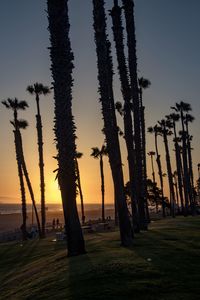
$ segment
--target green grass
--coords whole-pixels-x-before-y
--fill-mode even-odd
[[[20,299],[37,299],[82,300],[86,299],[91,300],[103,299],[108,300],[131,299],[140,300],[169,300],[190,299],[194,300],[199,299],[200,291],[200,217],[180,218],[163,220],[152,223],[148,232],[142,232],[136,236],[134,246],[130,249],[119,247],[119,232],[102,233],[86,235],[87,254],[77,257],[67,258],[65,244],[52,242],[51,239],[29,241],[22,246],[18,243],[0,244],[0,299]]]

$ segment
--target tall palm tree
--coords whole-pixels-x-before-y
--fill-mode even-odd
[[[161,135],[158,124],[153,127],[149,127],[148,130],[148,131],[150,134],[154,134],[155,144],[156,156],[156,160],[158,168],[158,172],[160,183],[160,187],[162,195],[162,214],[164,218],[166,216],[165,209],[165,203],[164,198],[165,200],[164,193],[163,177],[162,166],[160,156],[160,154],[158,148],[158,136]]]
[[[179,200],[178,185],[178,175],[177,171],[174,171],[174,173],[172,175],[174,183],[175,190],[176,194],[176,204],[178,212],[179,214],[180,212],[180,205]]]
[[[68,0],[47,0],[47,8],[49,25],[50,39],[51,44],[50,49],[51,67],[53,82],[55,105],[55,127],[54,127],[56,142],[58,153],[58,180],[61,192],[64,215],[67,240],[68,256],[73,256],[85,253],[85,245],[78,214],[76,202],[76,176],[75,159],[76,155],[75,132],[75,125],[72,113],[72,90],[73,80],[72,76],[73,64],[73,54],[71,49],[71,45],[69,37],[69,29],[70,27],[68,13]]]
[[[93,147],[92,150],[91,156],[95,158],[100,160],[100,167],[101,185],[102,203],[102,220],[104,223],[105,219],[105,192],[104,175],[103,158],[103,156],[107,156],[108,154],[107,149],[105,145],[103,145],[100,150],[98,147]]]
[[[174,107],[170,107],[175,111],[180,113],[181,122],[182,128],[182,147],[183,167],[183,171],[184,175],[183,180],[184,185],[185,203],[185,214],[187,215],[189,211],[189,203],[190,201],[190,206],[192,206],[191,191],[191,187],[189,174],[188,169],[188,162],[187,143],[187,134],[185,129],[185,125],[184,121],[185,117],[185,113],[187,113],[192,110],[190,104],[182,101],[179,102],[181,103],[176,103]]]
[[[168,136],[172,135],[172,133],[171,129],[173,125],[172,124],[169,120],[162,119],[162,120],[157,123],[161,126],[160,127],[159,130],[163,137],[164,147],[165,145],[166,162],[168,179],[170,195],[171,214],[174,218],[175,216],[175,195],[173,182],[172,171],[170,154],[169,149],[168,140]]]
[[[137,67],[136,44],[135,28],[134,11],[134,4],[133,0],[122,0],[125,16],[127,36],[128,54],[128,59],[130,79],[131,90],[131,94],[133,103],[134,127],[135,148],[136,158],[135,168],[136,172],[136,184],[137,192],[139,196],[138,211],[139,209],[140,225],[141,229],[147,229],[147,219],[145,209],[145,190],[143,184],[144,180],[143,179],[143,163],[142,136],[140,118],[141,115],[140,110],[139,91],[138,84]]]
[[[151,83],[149,80],[142,77],[138,79],[139,91],[140,109],[140,120],[141,124],[142,148],[142,163],[143,177],[142,175],[143,180],[143,184],[145,199],[146,207],[146,211],[147,217],[149,220],[149,213],[147,201],[147,174],[146,155],[146,135],[145,116],[145,107],[143,103],[143,90],[144,90],[150,87]]]
[[[182,166],[181,151],[179,143],[180,140],[177,134],[177,131],[176,124],[180,119],[180,114],[174,113],[172,113],[169,115],[165,117],[172,122],[173,127],[174,139],[173,138],[175,149],[176,165],[177,173],[178,187],[179,191],[181,206],[181,211],[184,216],[185,213],[184,201],[183,192],[183,180],[182,171],[183,167]]]
[[[79,168],[78,159],[82,158],[83,154],[84,153],[78,152],[76,152],[75,162],[76,172],[77,180],[78,184],[79,196],[80,194],[81,208],[82,224],[86,223],[85,222],[85,218],[84,205],[82,189],[81,184],[80,172]]]
[[[113,179],[114,187],[115,200],[117,204],[121,241],[122,246],[130,246],[133,242],[133,233],[128,215],[128,211],[124,189],[124,183],[121,157],[118,133],[118,129],[116,120],[114,99],[112,82],[113,80],[113,68],[110,48],[110,44],[107,38],[106,29],[106,21],[104,5],[104,0],[93,0],[93,9],[94,27],[97,58],[98,74],[99,85],[100,101],[102,105],[102,111],[104,123],[104,130],[111,169]]]
[[[44,168],[43,147],[43,140],[42,123],[40,111],[40,106],[39,104],[41,95],[46,95],[50,93],[50,88],[40,83],[36,83],[27,87],[27,90],[30,94],[35,96],[36,103],[37,107],[36,122],[37,133],[38,145],[39,161],[40,175],[40,179],[41,199],[41,212],[42,228],[42,232],[43,238],[45,235],[45,225],[46,221],[45,200],[45,189],[44,172]]]
[[[188,155],[188,159],[189,173],[191,182],[192,190],[193,204],[194,202],[194,192],[193,194],[194,188],[194,181],[193,168],[192,159],[192,155],[191,150],[192,152],[191,142],[193,138],[190,134],[189,131],[189,123],[191,123],[193,122],[195,118],[190,114],[186,114],[185,117],[186,133],[187,145]]]
[[[40,222],[39,219],[37,210],[34,196],[32,188],[27,169],[24,157],[23,150],[22,139],[20,129],[25,129],[28,125],[27,121],[22,120],[18,120],[18,110],[25,110],[28,106],[28,104],[24,101],[20,101],[16,98],[12,99],[8,98],[7,100],[2,101],[3,105],[8,109],[12,109],[14,117],[13,121],[11,121],[11,123],[14,127],[14,134],[15,142],[16,154],[18,166],[18,174],[19,174],[22,193],[22,204],[23,220],[22,229],[24,238],[26,234],[26,214],[27,216],[26,209],[25,192],[23,180],[23,174],[24,174],[27,184],[31,198],[35,213],[38,227],[39,235],[41,236]]]
[[[122,17],[122,13],[121,9],[118,5],[118,1],[114,1],[114,6],[110,12],[112,19],[113,28],[113,33],[115,44],[118,66],[119,76],[120,78],[122,95],[124,100],[124,108],[122,109],[121,103],[117,102],[116,105],[121,115],[123,115],[124,123],[124,135],[128,156],[128,163],[130,183],[130,193],[132,212],[132,219],[135,232],[139,232],[139,223],[138,206],[139,196],[137,193],[136,185],[135,162],[135,154],[134,145],[133,128],[131,95],[131,91],[129,82],[128,73],[125,54],[124,51]]]
[[[156,198],[156,189],[155,191],[156,185],[155,175],[154,164],[153,157],[155,156],[155,152],[154,151],[150,151],[149,153],[148,151],[148,155],[149,155],[151,159],[152,175],[153,180],[152,183],[153,181],[152,189],[154,194],[156,206],[156,211],[158,211],[158,208]]]

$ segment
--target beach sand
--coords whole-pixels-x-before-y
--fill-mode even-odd
[[[20,227],[22,223],[22,218],[21,214],[16,213],[14,214],[0,214],[0,232],[4,232],[14,230],[20,228]],[[62,224],[64,223],[63,212],[61,211],[47,211],[46,218],[46,222],[50,224],[52,224],[53,219],[57,219],[58,218],[60,223]],[[100,218],[101,216],[101,210],[99,209],[92,209],[90,210],[86,210],[85,214],[86,216],[86,221],[91,220],[96,220]],[[114,216],[114,209],[106,209],[105,212],[106,217],[110,216],[112,219]],[[28,213],[27,225],[31,225],[32,223],[32,217],[31,213]],[[35,219],[34,222],[35,224]]]

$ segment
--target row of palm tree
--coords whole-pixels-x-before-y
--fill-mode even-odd
[[[103,161],[103,156],[108,155],[114,187],[115,215],[119,223],[121,242],[122,246],[129,246],[133,244],[134,234],[142,230],[147,230],[149,220],[148,200],[150,183],[147,179],[145,109],[143,101],[143,90],[150,86],[150,81],[144,78],[138,78],[137,69],[136,42],[134,12],[134,0],[121,0],[121,7],[118,0],[114,0],[114,4],[110,13],[112,20],[112,27],[122,94],[123,98],[123,104],[115,103],[113,88],[113,64],[111,52],[111,45],[107,33],[107,22],[104,4],[105,0],[93,0],[93,22],[96,51],[100,101],[104,126],[105,144],[100,148],[92,148],[91,156],[99,158],[100,166],[102,202],[102,220],[105,221],[105,195]],[[74,58],[69,37],[69,31],[68,0],[47,0],[47,10],[49,25],[51,70],[52,74],[55,105],[54,129],[57,152],[56,158],[58,165],[56,172],[61,193],[68,250],[68,256],[80,255],[86,252],[84,239],[78,214],[76,200],[78,187],[81,202],[82,224],[86,223],[78,160],[83,155],[76,150],[76,127],[72,111],[73,63]],[[180,101],[172,109],[176,111],[160,121],[154,126],[147,130],[155,136],[155,151],[148,152],[151,158],[153,181],[151,185],[155,198],[162,202],[162,213],[165,218],[167,204],[163,184],[163,172],[157,137],[162,136],[165,147],[167,171],[170,195],[170,207],[171,215],[175,217],[175,203],[180,198],[182,214],[188,215],[190,208],[194,214],[195,208],[193,169],[192,171],[191,137],[189,131],[189,124],[192,120],[192,116],[188,113],[191,109],[189,104]],[[50,93],[50,89],[37,83],[28,87],[26,91],[35,96],[37,108],[36,123],[38,142],[41,196],[41,215],[42,225],[41,230],[33,193],[24,159],[20,129],[25,127],[25,121],[21,122],[15,117],[18,109],[10,107],[14,100],[4,101],[5,107],[14,109],[14,126],[16,153],[21,190],[23,218],[23,229],[26,228],[26,198],[23,175],[27,183],[35,211],[40,235],[45,237],[45,190],[42,123],[39,103],[41,94],[46,95]],[[127,150],[131,207],[132,214],[131,219],[127,204],[126,190],[124,186],[124,180],[119,135],[119,127],[117,123],[116,108],[121,112],[124,126],[123,133]],[[174,175],[172,170],[168,138],[173,130],[177,171]],[[155,153],[160,183],[160,190],[156,184],[153,158]],[[123,12],[125,17],[127,48],[124,44],[124,29],[122,24]],[[177,134],[176,123],[180,118],[182,129],[180,135]],[[17,105],[23,109],[28,105],[17,100]]]
[[[190,213],[195,214],[195,197],[194,180],[193,171],[192,156],[191,152],[192,150],[191,143],[192,137],[189,131],[189,123],[193,122],[194,118],[189,112],[191,111],[191,107],[189,103],[181,102],[174,104],[176,105],[170,108],[177,113],[172,113],[168,115],[163,119],[157,123],[154,127],[149,127],[148,130],[149,133],[154,133],[155,139],[156,159],[158,168],[158,172],[160,180],[160,185],[163,195],[163,175],[161,161],[159,152],[158,147],[158,136],[162,136],[165,148],[167,172],[169,186],[170,198],[170,210],[173,217],[175,216],[175,202],[179,202],[179,198],[180,200],[181,212],[183,215],[187,215]],[[173,140],[175,153],[176,169],[173,174],[172,170],[169,145],[168,141],[168,137],[173,135]],[[177,125],[178,121],[182,121],[180,123],[181,131],[177,132]],[[155,153],[151,151],[149,154],[152,160]],[[163,216],[165,216],[165,212],[164,201],[163,204]],[[154,178],[155,181],[155,175]]]

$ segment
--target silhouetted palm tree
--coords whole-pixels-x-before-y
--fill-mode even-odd
[[[76,173],[78,184],[79,196],[80,194],[81,208],[82,224],[86,223],[85,222],[85,218],[84,205],[83,196],[81,184],[81,181],[79,168],[78,159],[82,158],[83,154],[84,153],[78,152],[76,152],[75,164],[76,168]]]
[[[144,90],[150,87],[151,83],[149,80],[142,77],[138,79],[139,89],[140,107],[140,118],[141,126],[142,144],[142,153],[143,157],[142,159],[143,181],[145,197],[145,201],[147,206],[146,209],[146,213],[149,220],[149,214],[147,200],[146,202],[147,196],[146,198],[147,190],[147,184],[146,182],[147,178],[147,174],[146,155],[146,135],[145,116],[145,107],[143,103],[143,90]]]
[[[140,110],[138,81],[137,72],[137,67],[136,44],[135,30],[134,9],[134,4],[133,0],[122,0],[125,16],[127,36],[128,54],[129,72],[130,76],[131,92],[133,104],[134,124],[134,133],[135,145],[136,161],[135,165],[136,175],[136,184],[137,192],[139,196],[138,208],[140,220],[140,229],[147,229],[147,218],[145,210],[145,192],[143,176],[144,172],[143,171],[143,161],[142,140],[142,136],[140,118],[141,114]]]
[[[116,108],[120,113],[123,117],[124,121],[124,135],[128,156],[128,163],[130,183],[130,193],[132,212],[132,219],[135,232],[139,232],[139,225],[138,206],[139,196],[137,193],[136,183],[135,164],[135,157],[134,144],[133,129],[132,110],[131,95],[131,91],[129,81],[125,55],[124,50],[123,36],[122,17],[121,9],[118,5],[118,1],[114,1],[114,6],[111,11],[110,14],[112,18],[113,28],[112,26],[114,38],[117,57],[119,74],[121,85],[121,89],[124,101],[124,108],[118,101],[116,104]]]
[[[155,175],[154,164],[153,157],[155,156],[155,152],[154,151],[150,151],[149,153],[148,151],[148,155],[149,155],[151,159],[152,174],[153,182],[152,180],[153,184],[153,189],[152,189],[154,192],[155,199],[156,199],[156,193],[155,189],[156,185]],[[155,200],[156,206],[156,211],[158,211],[158,208],[156,200]]]
[[[154,134],[155,144],[156,156],[156,160],[158,168],[158,173],[160,181],[160,187],[162,195],[162,200],[163,198],[162,205],[162,214],[164,218],[166,216],[165,211],[164,191],[163,180],[163,175],[161,161],[159,152],[158,147],[158,136],[161,135],[158,124],[153,127],[149,127],[148,130],[148,131],[150,134]]]
[[[100,160],[100,168],[101,184],[102,202],[102,220],[105,221],[105,192],[104,175],[103,160],[103,156],[107,156],[108,154],[107,150],[105,145],[103,145],[100,150],[98,147],[93,147],[92,150],[91,156],[95,158]]]
[[[93,0],[93,8],[94,26],[96,47],[98,71],[99,88],[100,98],[104,123],[104,130],[111,169],[113,179],[114,187],[115,200],[117,204],[121,239],[122,246],[128,246],[132,244],[133,240],[133,233],[128,215],[128,211],[124,189],[124,184],[122,166],[117,124],[116,120],[114,99],[112,83],[113,77],[112,60],[110,50],[110,44],[107,38],[106,29],[106,20],[104,6],[104,0]]]
[[[71,45],[69,37],[69,27],[70,29],[68,14],[68,0],[47,0],[48,10],[48,14],[50,37],[51,44],[50,49],[51,67],[53,82],[55,105],[55,125],[54,129],[55,133],[58,153],[58,179],[61,192],[64,213],[66,234],[67,238],[68,256],[73,256],[85,253],[85,245],[77,210],[76,199],[76,176],[75,159],[76,155],[75,134],[75,128],[74,119],[72,113],[72,89],[73,81],[72,77],[73,63],[73,54],[71,49]]]
[[[177,134],[176,123],[177,122],[180,120],[180,115],[176,113],[173,113],[165,117],[172,122],[173,126],[174,139],[173,139],[175,147],[176,166],[177,170],[178,184],[180,198],[181,204],[181,210],[182,214],[185,214],[184,200],[183,193],[183,177],[182,175],[183,171],[181,155],[181,151],[179,143],[180,140]]]
[[[171,214],[174,218],[175,216],[175,195],[173,182],[172,171],[170,155],[168,141],[168,136],[172,135],[172,133],[171,129],[173,125],[172,125],[171,121],[163,119],[157,123],[161,126],[160,127],[159,130],[163,137],[164,147],[165,145],[166,161],[167,171],[169,187],[170,195],[170,200],[171,210],[170,208]]]
[[[46,221],[45,200],[45,187],[44,172],[44,168],[43,147],[43,142],[42,123],[40,111],[40,106],[39,104],[41,95],[46,95],[50,93],[50,88],[40,83],[36,83],[27,87],[27,90],[30,94],[35,96],[36,103],[37,107],[36,122],[37,133],[38,143],[39,163],[40,173],[40,179],[41,199],[41,214],[42,232],[43,238],[45,235],[45,225]]]
[[[35,213],[37,222],[39,235],[41,236],[40,222],[39,219],[37,210],[34,196],[30,180],[28,174],[26,165],[23,152],[22,138],[21,137],[20,129],[25,129],[28,125],[28,123],[24,120],[18,120],[18,110],[25,110],[28,106],[28,104],[24,101],[20,101],[16,98],[12,99],[8,98],[7,100],[2,101],[3,105],[8,109],[12,109],[14,116],[13,122],[12,120],[11,123],[14,127],[15,146],[16,150],[16,154],[18,166],[18,171],[22,193],[22,207],[23,223],[21,229],[22,227],[23,237],[25,238],[27,234],[26,231],[26,217],[27,219],[25,192],[23,180],[23,174],[24,174],[30,194]]]
[[[182,101],[180,103],[176,103],[174,107],[170,107],[173,109],[177,112],[181,113],[180,114],[182,129],[182,148],[183,166],[183,170],[184,174],[183,179],[184,186],[185,202],[185,211],[186,215],[188,214],[189,204],[189,200],[190,202],[190,206],[192,203],[191,194],[191,190],[190,179],[188,169],[188,164],[187,145],[187,140],[185,126],[184,122],[185,116],[185,111],[186,113],[192,110],[190,104],[189,104]]]
[[[193,172],[192,155],[192,151],[191,142],[193,138],[190,134],[189,131],[189,123],[191,123],[193,122],[195,118],[190,114],[186,114],[185,117],[186,133],[187,145],[188,155],[188,159],[189,173],[191,182],[192,190],[193,204],[194,202],[194,177]]]
[[[173,176],[172,174],[174,181],[173,179],[176,195],[176,203],[178,211],[179,214],[180,212],[180,205],[179,200],[178,185],[178,175],[177,171],[174,171]]]

